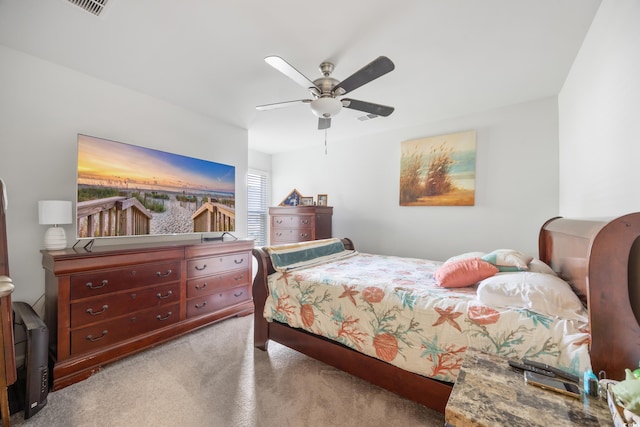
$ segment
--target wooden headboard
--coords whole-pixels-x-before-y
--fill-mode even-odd
[[[551,219],[542,226],[539,237],[539,247],[540,259],[548,264],[564,279],[568,281],[587,306],[591,332],[591,364],[596,375],[604,369],[608,378],[624,379],[624,368],[637,368],[640,358],[640,212],[626,215],[610,220],[587,220],[556,218]]]

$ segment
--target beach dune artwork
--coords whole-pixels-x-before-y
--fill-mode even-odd
[[[79,134],[78,139],[77,211],[77,238],[146,235],[159,235],[222,231],[233,231],[235,227],[235,167],[214,162]]]
[[[475,170],[476,148],[476,131],[466,131],[416,139],[401,142],[400,201],[400,206],[473,206],[475,202]]]

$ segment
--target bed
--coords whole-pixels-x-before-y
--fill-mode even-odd
[[[625,368],[637,366],[640,356],[640,279],[637,272],[640,261],[640,213],[634,213],[610,220],[588,220],[553,218],[543,224],[539,236],[539,262],[554,271],[501,271],[487,277],[486,283],[492,283],[496,277],[515,277],[520,274],[558,276],[568,283],[567,287],[581,304],[569,317],[535,316],[520,308],[514,310],[473,302],[486,280],[479,281],[480,285],[427,292],[444,293],[445,302],[430,308],[439,315],[434,322],[404,314],[398,309],[390,309],[379,298],[380,293],[393,294],[405,304],[420,304],[421,292],[416,292],[409,266],[397,279],[392,292],[382,286],[390,279],[381,277],[380,270],[371,275],[364,289],[352,287],[351,283],[361,282],[366,270],[352,270],[354,263],[380,265],[384,261],[414,264],[429,276],[446,265],[436,261],[383,257],[382,261],[369,254],[356,253],[352,240],[342,239],[340,244],[344,250],[324,257],[328,262],[303,261],[300,265],[281,263],[288,255],[275,248],[255,248],[253,253],[259,263],[253,288],[254,306],[254,346],[267,351],[268,342],[272,340],[424,405],[443,412],[467,345],[445,342],[441,337],[437,348],[447,348],[446,360],[437,360],[432,348],[434,339],[416,337],[412,343],[407,337],[422,334],[428,336],[435,329],[463,332],[467,336],[483,338],[497,317],[530,316],[526,327],[513,326],[512,331],[525,331],[527,336],[537,333],[532,325],[546,322],[547,329],[561,330],[570,351],[560,349],[558,342],[546,345],[522,343],[522,336],[509,336],[511,346],[495,346],[496,353],[515,358],[534,353],[547,363],[554,356],[565,357],[554,364],[578,373],[589,366],[595,372],[605,371],[608,378],[623,379]],[[349,323],[361,317],[345,308],[358,305],[374,315],[374,319],[360,322],[386,334],[349,329]],[[298,289],[298,306],[290,305],[289,294],[277,289],[276,278],[292,282]],[[321,283],[337,285],[339,293],[330,295],[328,291],[308,285],[319,278]],[[322,332],[315,323],[321,324],[326,310],[324,322],[338,324],[340,331]],[[388,339],[391,331],[398,338],[393,342],[371,339],[382,335]],[[321,309],[322,300],[334,301],[333,309]],[[391,325],[382,323],[393,315],[400,320]],[[485,341],[478,340],[477,346],[492,351]],[[339,277],[327,276],[332,264]],[[410,362],[417,357],[422,366],[416,369]],[[451,263],[470,258],[467,253],[462,255]],[[452,308],[451,298],[458,304],[468,304]],[[274,289],[269,290],[269,276]],[[539,344],[545,338],[537,338]]]

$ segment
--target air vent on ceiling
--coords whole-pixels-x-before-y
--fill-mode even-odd
[[[361,116],[358,117],[358,120],[363,121],[365,121],[373,119],[380,116],[371,113],[369,114],[368,114]]]
[[[110,0],[67,0],[71,3],[75,5],[80,7],[86,11],[96,16],[100,16],[105,9],[107,4]]]

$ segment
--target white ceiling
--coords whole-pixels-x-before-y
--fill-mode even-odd
[[[601,0],[327,0],[321,1],[287,0],[109,0],[106,11],[98,18],[65,0],[0,0],[0,44],[234,124],[249,130],[249,147],[270,154],[324,143],[324,131],[317,131],[317,119],[306,104],[270,111],[255,111],[255,105],[308,98],[307,91],[262,61],[267,55],[279,55],[312,80],[321,76],[317,66],[326,59],[337,64],[333,76],[341,81],[380,55],[388,56],[395,64],[396,70],[348,94],[351,98],[394,106],[397,110],[387,118],[359,121],[360,112],[345,109],[333,120],[327,136],[332,141],[405,127],[554,95],[559,92]]]

